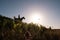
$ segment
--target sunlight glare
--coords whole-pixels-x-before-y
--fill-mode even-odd
[[[39,24],[42,19],[41,15],[37,12],[33,12],[35,13],[32,13],[30,20],[31,18],[31,22],[38,24]]]

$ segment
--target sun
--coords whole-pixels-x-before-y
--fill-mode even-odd
[[[39,14],[35,12],[35,14],[34,12],[31,16],[31,22],[38,24],[39,23],[41,18]]]
[[[38,23],[40,19],[38,15],[33,15],[32,18],[32,22],[34,23]]]

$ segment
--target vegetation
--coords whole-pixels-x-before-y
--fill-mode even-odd
[[[60,39],[60,37],[53,29],[44,27],[43,25],[38,26],[38,25],[31,23],[27,24],[27,23],[22,22],[23,19],[19,21],[20,20],[17,20],[10,18],[0,15],[0,40],[25,40],[25,36],[24,35],[26,31],[29,31],[30,32],[32,36],[32,40],[60,40],[59,37]],[[20,17],[19,19],[21,19]]]

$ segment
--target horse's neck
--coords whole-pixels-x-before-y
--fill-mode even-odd
[[[19,19],[21,20],[25,19],[23,18],[23,17]]]
[[[19,20],[22,21],[24,19],[22,18]]]

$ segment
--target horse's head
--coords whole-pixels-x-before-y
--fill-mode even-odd
[[[22,19],[25,19],[25,17],[22,17]]]
[[[23,17],[19,19],[21,20],[19,21],[21,21],[26,18],[24,17]]]

